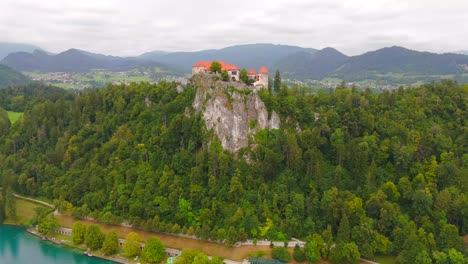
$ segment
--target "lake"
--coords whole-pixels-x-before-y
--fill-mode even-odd
[[[52,263],[69,264],[110,264],[115,262],[112,262],[86,256],[82,252],[73,250],[72,249],[56,245],[50,242],[44,241],[37,237],[27,233],[25,228],[7,225],[0,225],[0,264],[48,264]]]

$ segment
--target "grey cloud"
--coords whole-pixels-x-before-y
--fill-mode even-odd
[[[52,51],[57,52],[73,47],[107,54],[122,55],[134,55],[154,49],[178,51],[179,50],[191,51],[214,48],[220,48],[231,45],[251,43],[263,43],[288,44],[316,48],[331,46],[351,55],[386,46],[400,45],[419,50],[444,51],[467,49],[468,35],[462,25],[467,25],[468,2],[461,0],[446,0],[442,2],[433,0],[353,0],[344,2],[339,0],[249,0],[221,1],[202,0],[198,1],[181,0],[177,2],[157,0],[82,0],[78,1],[56,0],[41,1],[31,0],[1,0],[0,5],[0,41],[21,42],[35,44]]]

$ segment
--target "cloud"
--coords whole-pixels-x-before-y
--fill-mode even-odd
[[[328,0],[255,0],[220,1],[202,0],[197,1],[127,0],[50,0],[46,1],[24,0],[1,0],[0,5],[0,41],[32,43],[54,52],[59,52],[73,47],[101,53],[119,55],[135,55],[151,50],[191,51],[223,47],[231,45],[251,43],[264,43],[287,44],[315,48],[331,46],[351,55],[386,46],[399,45],[418,50],[426,50],[438,52],[467,49],[468,35],[464,26],[468,24],[468,3],[464,0],[447,0],[443,1],[427,0],[352,0],[348,1]]]

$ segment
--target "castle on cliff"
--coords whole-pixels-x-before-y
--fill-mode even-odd
[[[248,70],[248,78],[254,80],[252,85],[256,87],[261,87],[268,88],[268,69],[263,65],[258,73],[254,69]],[[229,78],[233,81],[239,81],[240,69],[235,65],[227,63],[223,61],[218,61],[221,65],[221,71],[225,71],[229,74]],[[199,61],[192,66],[192,75],[200,73],[211,73],[210,68],[213,61]]]

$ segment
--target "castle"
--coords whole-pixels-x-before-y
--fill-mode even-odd
[[[258,73],[252,68],[248,73],[248,78],[254,80],[252,85],[257,88],[262,88],[260,87],[267,88],[268,86],[268,69],[263,65]],[[218,61],[221,65],[221,71],[225,71],[229,74],[229,78],[233,81],[239,81],[240,69],[235,65],[227,63],[223,61]],[[192,75],[200,73],[211,73],[210,68],[213,61],[199,61],[193,65],[192,70]]]

